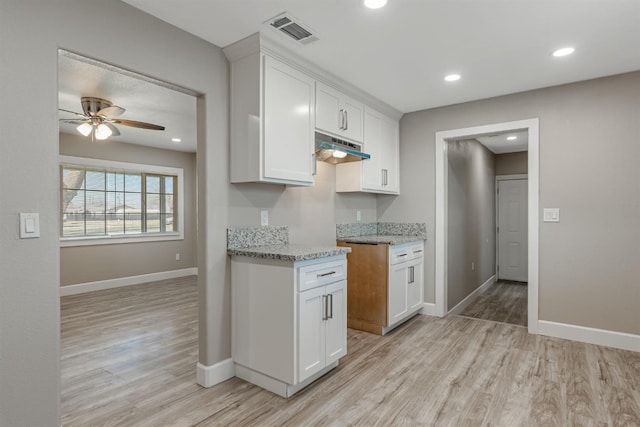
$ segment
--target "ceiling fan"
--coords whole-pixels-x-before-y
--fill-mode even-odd
[[[126,111],[124,108],[114,105],[109,101],[101,98],[93,97],[82,97],[81,102],[83,113],[78,113],[73,111],[62,109],[58,110],[73,114],[82,118],[66,119],[59,120],[66,123],[78,124],[76,129],[84,136],[91,136],[92,141],[97,140],[104,140],[111,136],[117,136],[121,133],[114,124],[152,130],[165,130],[164,126],[143,122],[116,118]]]

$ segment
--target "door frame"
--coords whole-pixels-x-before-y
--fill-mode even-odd
[[[528,174],[512,174],[510,175],[496,175],[495,180],[495,211],[496,233],[495,242],[496,240],[496,250],[495,267],[496,281],[499,280],[498,266],[499,264],[499,242],[498,229],[499,213],[498,215],[499,208],[498,197],[499,199],[498,186],[499,181],[524,180],[528,180]]]
[[[539,329],[538,319],[539,237],[539,118],[529,119],[435,132],[435,169],[436,174],[435,227],[435,315],[442,317],[447,314],[447,225],[448,209],[447,205],[448,193],[448,167],[447,140],[456,140],[468,138],[475,138],[482,135],[520,130],[528,130],[528,267],[528,333],[537,334]]]

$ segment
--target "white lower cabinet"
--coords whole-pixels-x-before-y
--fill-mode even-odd
[[[422,242],[405,245],[390,246],[389,253],[388,314],[388,327],[390,328],[407,318],[410,315],[421,309],[423,304],[424,272],[424,244]]]
[[[346,277],[346,256],[339,256],[296,262],[292,262],[233,256],[232,261],[232,355],[238,377],[285,397],[289,397],[338,365],[338,359],[346,354],[347,336]]]
[[[299,363],[298,380],[301,382],[346,354],[346,281],[343,280],[328,286],[315,288],[298,294],[299,320]]]

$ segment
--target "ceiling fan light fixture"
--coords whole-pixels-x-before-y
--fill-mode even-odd
[[[381,8],[385,6],[387,2],[387,0],[363,0],[363,2],[364,6],[370,9],[377,9]]]
[[[92,132],[93,128],[91,124],[87,123],[83,123],[80,125],[76,127],[77,131],[86,137],[87,136]]]
[[[104,140],[108,138],[108,137],[112,135],[112,131],[108,126],[103,123],[101,123],[101,124],[97,126],[95,133],[95,138],[98,140]]]

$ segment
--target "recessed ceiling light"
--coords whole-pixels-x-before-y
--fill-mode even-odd
[[[451,74],[444,77],[445,81],[451,82],[459,80],[462,77],[458,74]]]
[[[510,141],[518,139],[517,138],[517,136],[510,136],[506,138],[506,139]]]
[[[174,142],[180,142],[183,141],[179,138],[172,138],[171,141]]]
[[[387,1],[388,0],[363,0],[363,2],[364,6],[370,9],[378,9],[386,5]]]
[[[557,50],[553,52],[553,56],[556,57],[561,57],[569,55],[573,53],[574,53],[575,49],[572,47],[566,47],[558,49]]]

